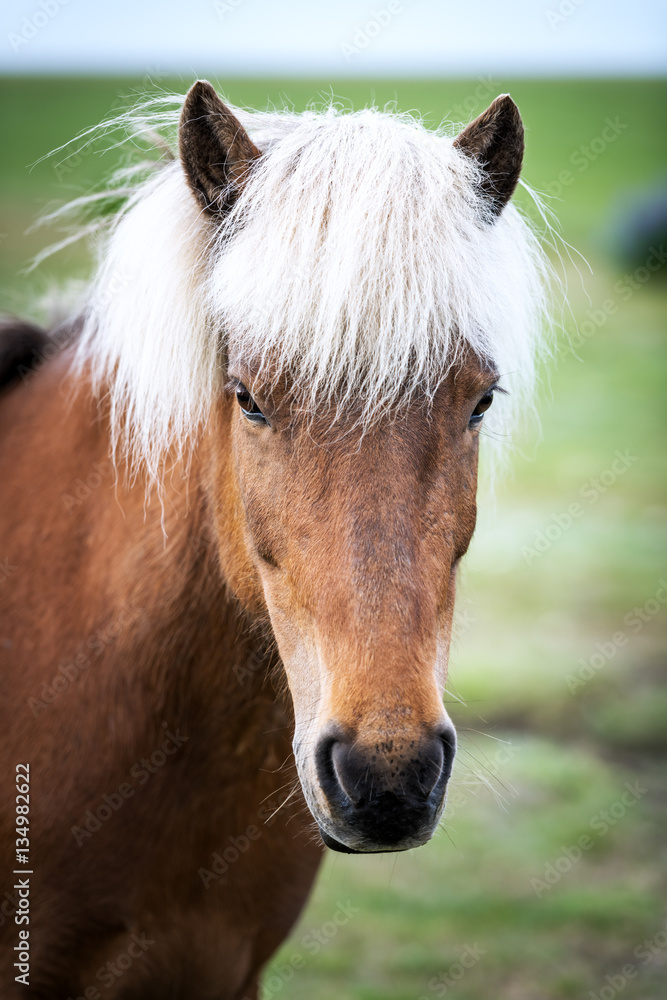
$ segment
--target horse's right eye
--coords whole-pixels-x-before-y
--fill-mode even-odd
[[[482,422],[484,413],[489,409],[493,401],[495,387],[485,394],[474,409],[469,421],[469,427],[472,429],[479,426]]]
[[[257,423],[269,423],[244,385],[239,384],[236,390],[236,398],[245,417],[252,422]]]

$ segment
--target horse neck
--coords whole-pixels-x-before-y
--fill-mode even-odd
[[[139,650],[138,668],[178,703],[198,702],[203,711],[217,700],[239,713],[271,711],[268,705],[276,700],[272,689],[264,683],[268,667],[273,665],[268,651],[269,637],[239,604],[227,577],[227,546],[220,539],[222,518],[224,533],[232,536],[231,525],[224,527],[225,514],[211,489],[211,452],[205,440],[193,448],[186,461],[167,462],[168,472],[164,475],[159,489],[140,474],[131,485],[119,489],[116,503],[123,508],[124,517],[115,521],[126,553],[127,565],[114,579],[115,594],[129,605],[138,607],[138,622],[143,622],[134,638],[135,649]],[[227,446],[223,435],[216,442],[215,459],[218,463]],[[111,504],[111,518],[119,511]]]
[[[0,452],[0,474],[7,483],[7,510],[23,511],[21,521],[40,524],[39,564],[51,568],[39,585],[42,605],[53,610],[35,642],[43,647],[44,660],[53,663],[53,649],[64,659],[91,645],[101,649],[95,671],[100,686],[115,690],[125,687],[143,692],[144,711],[169,717],[170,705],[205,712],[207,706],[247,716],[271,713],[276,697],[265,681],[268,658],[264,655],[262,637],[241,610],[226,582],[213,526],[207,481],[207,449],[195,449],[187,466],[175,462],[164,479],[162,492],[148,490],[145,475],[129,480],[121,463],[116,470],[110,460],[110,426],[84,377],[73,387],[68,350],[2,400],[1,418],[13,432]],[[35,600],[35,575],[16,575],[15,607],[29,609]],[[24,555],[16,559],[35,562],[34,537],[26,537]],[[225,448],[225,441],[218,439],[217,449]]]

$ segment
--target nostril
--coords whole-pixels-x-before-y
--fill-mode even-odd
[[[430,739],[427,744],[422,745],[418,775],[418,783],[420,791],[426,798],[434,794],[440,796],[451,775],[456,748],[456,738],[453,728],[446,728]]]
[[[370,769],[368,765],[364,768],[365,774],[358,767],[359,762],[355,762],[357,766],[353,766],[350,757],[350,746],[338,741],[332,747],[331,755],[333,770],[339,786],[347,798],[357,807],[364,805],[364,789],[367,788]]]
[[[420,792],[426,799],[440,780],[443,773],[445,758],[444,747],[440,738],[434,738],[421,748],[421,752],[417,762],[417,783]]]
[[[455,729],[450,726],[440,731],[439,738],[441,744],[443,756],[442,772],[440,782],[444,786],[449,780],[452,770],[457,746]]]
[[[370,763],[364,755],[353,752],[352,743],[337,733],[335,735],[329,734],[321,739],[316,752],[316,766],[319,783],[329,800],[343,807],[352,805],[356,808],[365,806],[368,797],[372,795],[375,784],[371,770]]]
[[[451,774],[456,747],[455,730],[451,726],[432,731],[429,737],[424,736],[410,744],[412,750],[408,749],[405,740],[400,747],[395,742],[393,752],[397,757],[396,764],[391,757],[391,746],[387,754],[370,752],[351,738],[338,727],[331,729],[320,738],[315,755],[316,771],[320,787],[331,805],[340,809],[362,811],[389,797],[397,802],[412,802],[414,808],[435,807],[441,802],[445,788]]]
[[[319,782],[328,799],[333,802],[337,802],[343,806],[347,805],[347,795],[338,775],[334,760],[335,753],[340,756],[342,744],[338,737],[334,735],[328,735],[321,738],[316,751],[316,769]]]

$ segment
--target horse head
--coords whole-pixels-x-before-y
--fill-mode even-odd
[[[222,567],[233,588],[253,614],[267,616],[283,662],[295,714],[294,755],[306,800],[328,846],[347,852],[399,851],[426,843],[441,817],[456,747],[455,730],[443,705],[458,567],[475,529],[479,434],[502,375],[483,338],[493,331],[457,340],[475,281],[485,296],[484,274],[470,277],[480,258],[464,244],[494,242],[490,260],[501,256],[495,230],[517,184],[523,153],[523,127],[515,104],[505,95],[438,152],[426,139],[433,162],[442,154],[442,201],[450,215],[438,216],[436,167],[414,167],[411,135],[401,135],[403,163],[392,163],[391,127],[374,134],[371,120],[340,125],[339,154],[325,163],[326,142],[295,140],[287,150],[251,137],[210,86],[200,80],[185,99],[180,126],[180,158],[195,202],[218,240],[218,270],[210,278],[224,326],[225,393],[208,436],[214,457],[210,481]],[[371,206],[372,192],[358,194],[372,168],[345,148],[366,142],[367,157],[387,155],[393,186]],[[445,257],[440,286],[433,288],[419,276],[420,256],[428,255],[423,271]],[[232,450],[216,447],[221,434]]]

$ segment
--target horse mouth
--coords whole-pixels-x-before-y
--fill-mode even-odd
[[[383,848],[376,850],[363,850],[350,847],[336,840],[319,826],[320,835],[325,846],[334,851],[345,854],[353,854],[358,855],[363,854],[396,853],[410,849],[406,847],[398,847],[394,848],[390,847]]]
[[[358,854],[365,853],[357,849],[346,846],[333,838],[320,827],[319,828],[320,836],[325,846],[339,853],[350,854]]]

